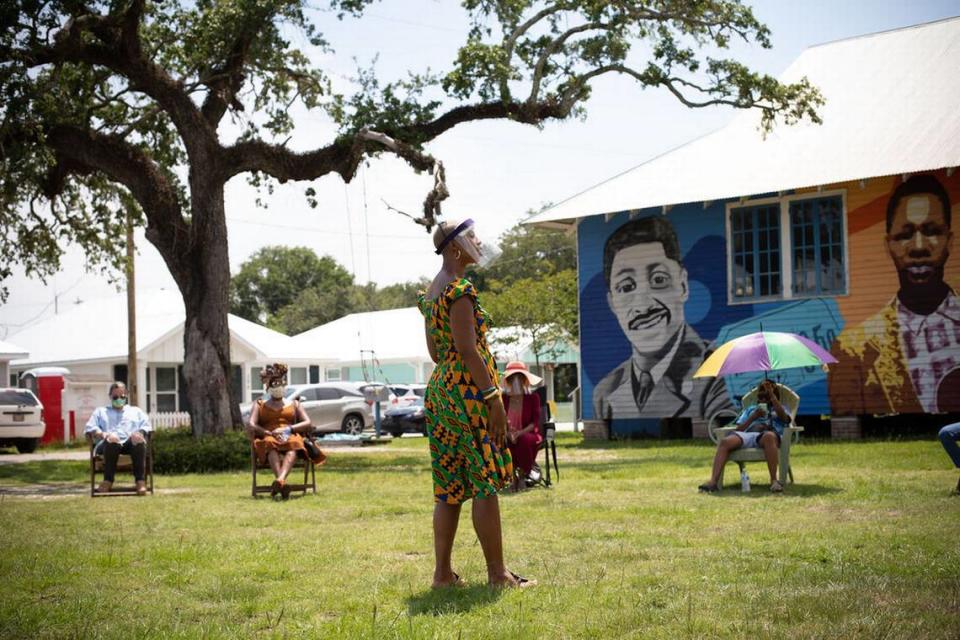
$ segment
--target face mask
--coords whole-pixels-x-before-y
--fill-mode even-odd
[[[114,408],[119,409],[125,406],[126,402],[127,401],[125,397],[119,397],[117,398],[112,398],[111,403]]]
[[[274,386],[269,388],[268,391],[271,397],[275,399],[283,398],[286,388],[282,386]]]

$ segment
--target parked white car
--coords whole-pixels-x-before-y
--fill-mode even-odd
[[[299,399],[315,430],[319,432],[341,432],[357,435],[373,425],[372,405],[367,403],[362,393],[358,391],[355,384],[349,383],[328,382],[324,383],[288,385],[285,397]],[[241,415],[245,425],[249,419],[252,405],[241,406]]]
[[[426,385],[422,384],[390,384],[391,391],[390,402],[392,408],[407,407],[418,403],[418,397],[421,404],[424,397],[425,397]]]
[[[32,453],[39,444],[45,430],[45,424],[43,420],[43,407],[39,400],[30,390],[21,388],[0,388],[0,446],[15,446],[20,453]]]

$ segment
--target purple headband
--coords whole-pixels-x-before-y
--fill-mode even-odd
[[[446,246],[462,232],[467,228],[473,225],[474,221],[468,218],[462,222],[448,235],[444,239],[440,244],[435,251],[436,255],[440,255]]]

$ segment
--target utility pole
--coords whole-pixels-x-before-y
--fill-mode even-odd
[[[137,370],[136,318],[135,281],[134,256],[135,252],[133,219],[131,204],[127,203],[126,208],[126,224],[127,228],[126,247],[127,308],[128,322],[128,336],[127,381],[128,403],[135,406],[139,406],[138,397]]]

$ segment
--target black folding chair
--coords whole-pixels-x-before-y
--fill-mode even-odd
[[[550,405],[546,398],[547,394],[545,386],[535,389],[541,404],[541,417],[540,432],[542,439],[538,449],[544,451],[544,458],[545,476],[542,472],[540,481],[543,485],[548,487],[552,485],[551,462],[558,481],[560,476],[557,460],[555,439],[556,427],[550,409]]]

